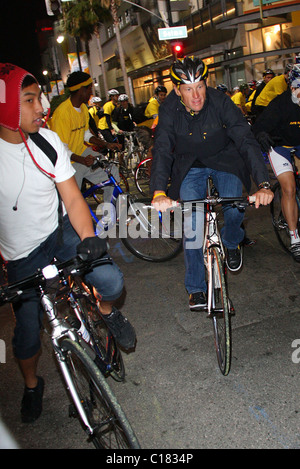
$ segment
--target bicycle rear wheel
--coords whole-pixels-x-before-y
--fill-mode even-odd
[[[128,197],[127,200],[127,212],[120,215],[119,230],[119,235],[126,248],[137,257],[149,262],[163,262],[172,259],[179,253],[182,248],[182,214],[181,209],[176,209],[171,213],[160,214],[152,207],[150,198],[140,199],[134,200]]]
[[[89,437],[97,449],[136,449],[140,448],[138,441],[125,415],[105,379],[100,371],[78,343],[74,342],[70,339],[64,339],[61,344],[61,349],[64,353],[65,363],[68,368],[73,384],[90,425],[93,429],[93,434]]]
[[[212,273],[212,311],[210,315],[213,322],[215,345],[219,367],[223,375],[227,375],[230,371],[231,357],[231,329],[229,309],[230,309],[230,304],[227,292],[224,270],[224,266],[219,251],[215,248],[211,248],[210,252]]]
[[[271,213],[273,227],[277,238],[281,246],[286,252],[290,253],[289,249],[291,244],[291,242],[288,225],[285,219],[283,214],[281,205],[282,193],[280,185],[278,181],[273,187],[272,190],[274,194],[274,197],[270,205],[270,209]],[[296,199],[298,206],[299,212],[299,216],[300,217],[300,213],[299,193],[297,188]],[[300,218],[298,221],[298,229],[300,229]]]

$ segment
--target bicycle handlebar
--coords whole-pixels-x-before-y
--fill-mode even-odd
[[[255,203],[256,198],[255,196],[241,197],[225,197],[213,196],[209,196],[203,199],[181,201],[179,200],[171,202],[173,207],[182,207],[186,203],[202,203],[209,204],[213,206],[220,204],[224,204],[228,203],[234,207],[240,208],[244,208]]]
[[[106,169],[114,164],[118,164],[117,162],[101,158],[101,157],[96,156],[95,159],[95,161],[91,167],[92,170],[94,170],[100,167],[105,170]]]
[[[55,278],[68,276],[69,275],[82,275],[96,267],[108,263],[112,263],[111,257],[104,257],[91,261],[85,261],[80,258],[80,255],[67,261],[60,263],[56,263],[50,264],[42,269],[38,269],[35,273],[17,282],[4,286],[0,287],[0,306],[1,306],[18,298],[27,290],[34,289],[45,286],[47,281]]]

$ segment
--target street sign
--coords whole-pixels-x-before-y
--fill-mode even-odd
[[[159,40],[171,40],[176,39],[185,38],[188,36],[187,31],[187,27],[185,26],[176,26],[178,27],[158,28],[158,32]]]

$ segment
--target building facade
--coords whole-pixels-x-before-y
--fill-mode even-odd
[[[219,83],[225,83],[230,89],[252,79],[259,80],[267,67],[273,69],[276,74],[282,73],[286,63],[294,61],[295,57],[300,51],[300,2],[292,0],[194,0],[142,0],[134,2],[124,0],[118,10],[120,32],[131,93],[130,100],[135,104],[146,102],[152,96],[157,85],[164,84],[169,92],[172,86],[169,76],[169,68],[174,59],[170,41],[159,40],[158,29],[183,25],[187,27],[188,37],[181,39],[185,55],[193,55],[199,57],[207,63],[210,72],[208,81],[210,86],[215,86]],[[116,38],[114,24],[111,22],[101,25],[99,38],[94,37],[89,46],[90,53],[89,62],[90,72],[94,79],[96,94],[106,101],[103,73],[105,71],[109,88],[117,88],[120,92],[124,92],[124,84]],[[63,66],[62,77],[65,82],[68,66]],[[140,4],[133,7],[133,3]],[[61,61],[61,51],[59,55]]]

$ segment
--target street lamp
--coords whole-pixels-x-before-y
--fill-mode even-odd
[[[60,45],[64,40],[65,39],[64,35],[59,35],[56,40]]]

